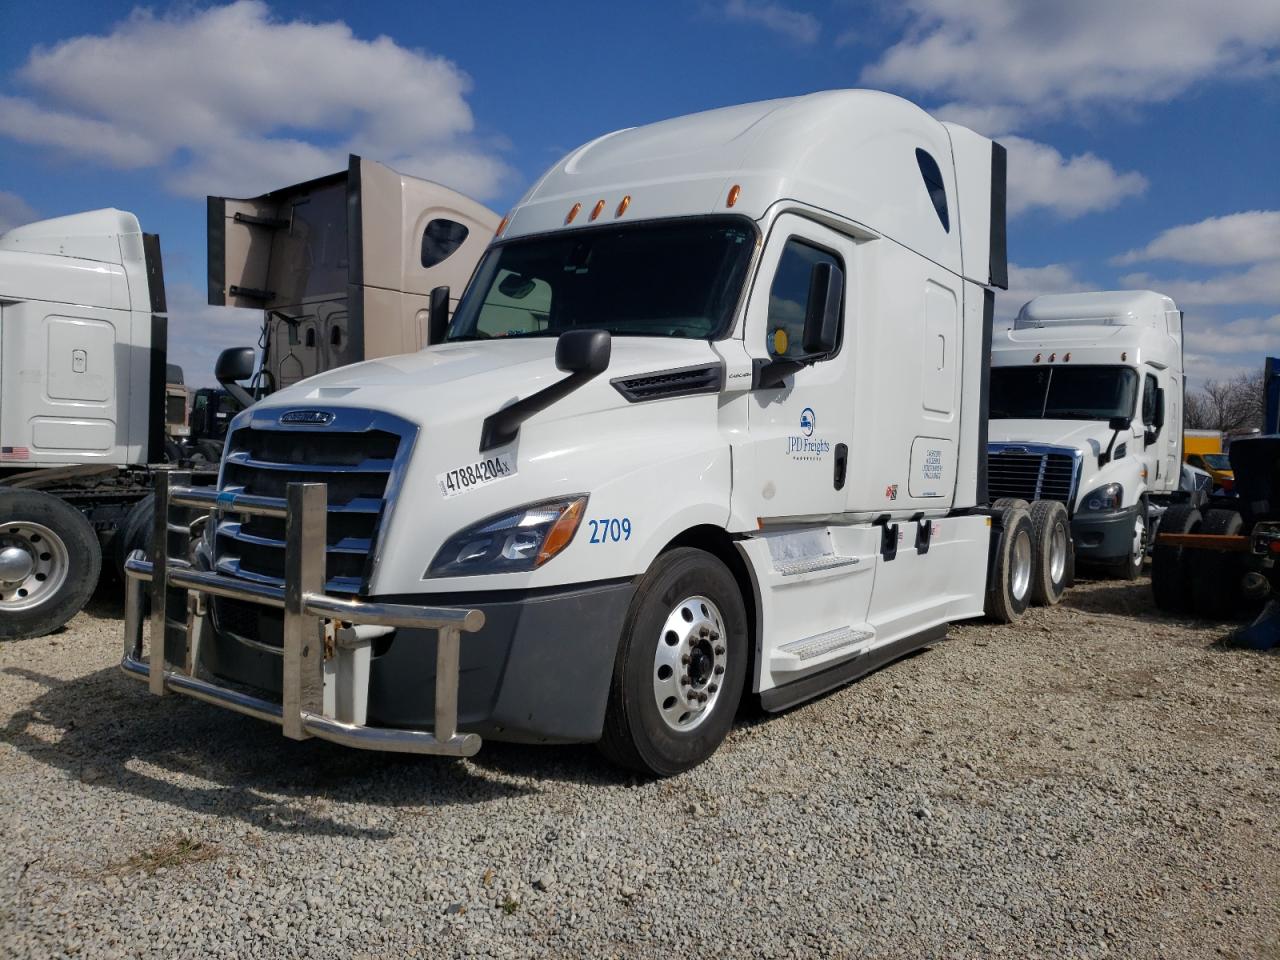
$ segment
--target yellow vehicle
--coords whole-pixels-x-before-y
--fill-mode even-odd
[[[1223,438],[1221,432],[1206,430],[1187,430],[1184,434],[1184,461],[1190,465],[1206,471],[1211,475],[1214,485],[1225,490],[1232,490],[1234,483],[1234,477],[1229,458],[1223,450]]]

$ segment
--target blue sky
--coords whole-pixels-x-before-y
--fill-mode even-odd
[[[502,211],[561,153],[606,131],[713,107],[837,87],[868,86],[890,90],[999,139],[1010,149],[1012,288],[997,308],[1006,317],[1035,293],[1147,285],[1172,295],[1187,312],[1189,372],[1194,379],[1229,376],[1280,351],[1280,8],[1274,0],[1125,0],[1081,0],[1068,4],[983,0],[793,3],[753,0],[634,4],[562,3],[190,3],[144,7],[100,1],[6,5],[0,13],[0,226],[102,206],[128,208],[163,239],[175,353],[193,383],[206,380],[218,347],[252,339],[255,315],[204,305],[204,194],[248,195],[341,168],[349,149],[449,184]]]

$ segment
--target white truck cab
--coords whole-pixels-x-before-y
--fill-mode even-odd
[[[447,325],[443,308],[432,313],[430,347],[314,376],[263,399],[231,424],[217,493],[174,490],[172,502],[213,508],[193,563],[135,564],[135,574],[211,596],[182,635],[144,662],[136,621],[127,629],[125,668],[161,690],[177,689],[282,723],[288,736],[317,735],[359,747],[470,754],[484,737],[529,742],[599,741],[611,758],[649,773],[673,774],[706,758],[724,737],[744,694],[778,711],[942,637],[950,621],[983,615],[995,594],[1003,620],[1025,609],[1030,541],[1025,513],[993,518],[986,507],[986,379],[994,285],[1005,285],[1003,148],[892,95],[856,89],[737,106],[611,133],[572,152],[543,175],[503,222]],[[327,509],[316,518],[301,506],[306,480],[326,483]],[[327,563],[309,573],[307,547],[327,525]],[[258,691],[252,704],[223,687]]]
[[[1165,501],[1179,489],[1182,434],[1182,314],[1170,298],[1151,291],[1111,291],[1040,296],[1023,305],[1011,328],[994,337],[992,353],[989,481],[991,496],[1063,502],[1069,512],[1076,559],[1108,566],[1120,576],[1134,578],[1140,572],[1152,523]]]

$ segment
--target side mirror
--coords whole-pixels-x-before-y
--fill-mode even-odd
[[[1130,429],[1132,422],[1132,417],[1117,416],[1110,419],[1108,423],[1109,429],[1119,432]]]
[[[245,346],[224,349],[218,356],[215,366],[215,377],[221,385],[245,407],[252,406],[255,401],[252,395],[237,382],[251,379],[255,372],[256,361],[254,348]]]
[[[611,355],[611,337],[608,331],[582,329],[566,331],[557,338],[555,357],[556,368],[564,372],[574,374],[581,374],[592,377],[606,370],[609,364]]]
[[[803,349],[807,356],[819,356],[831,353],[836,348],[843,293],[843,272],[832,262],[819,262],[812,267],[807,310],[803,330]]]
[[[449,316],[450,288],[446,286],[437,286],[431,290],[429,297],[427,338],[429,345],[435,345],[443,342],[447,334],[449,323]]]

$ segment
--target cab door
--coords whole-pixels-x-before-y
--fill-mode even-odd
[[[776,219],[764,249],[748,303],[744,326],[745,348],[753,362],[757,385],[770,363],[802,359],[804,364],[784,377],[779,386],[753,388],[748,406],[746,436],[734,445],[734,485],[735,513],[769,523],[816,521],[844,512],[853,419],[851,341],[855,244],[850,239],[826,227],[790,213]],[[836,348],[825,356],[804,358],[803,325],[812,297],[819,295],[811,282],[815,265],[829,262],[844,279]]]

